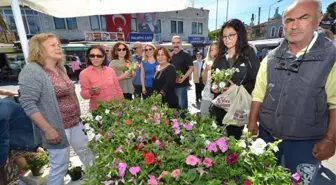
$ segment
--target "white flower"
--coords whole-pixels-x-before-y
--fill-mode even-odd
[[[244,140],[240,140],[238,144],[240,147],[245,148],[246,148],[246,144]]]
[[[135,138],[135,134],[132,132],[133,133],[128,133],[128,136],[127,137],[131,139]]]
[[[272,150],[275,152],[278,152],[279,150],[278,146],[273,146]]]
[[[251,147],[250,145],[251,152],[257,155],[263,154],[264,152],[264,150],[267,144],[266,143],[263,139],[259,138],[251,144],[253,145]]]
[[[102,136],[100,133],[95,136],[96,141],[100,141],[100,140]]]
[[[206,140],[205,143],[205,145],[207,145],[211,143],[209,140]]]
[[[105,114],[110,114],[110,110],[106,109],[105,112]]]
[[[212,87],[212,89],[217,89],[218,87],[218,85],[217,84],[213,84]]]
[[[180,136],[180,140],[183,140],[185,137],[184,136]]]
[[[227,70],[225,73],[225,76],[229,76],[230,74]]]
[[[203,138],[205,138],[207,136],[204,134],[199,135]]]
[[[218,74],[222,71],[220,70],[217,68],[216,67],[215,73]]]
[[[247,134],[248,133],[248,129],[246,125],[245,124],[243,131],[244,134]]]
[[[196,125],[198,123],[195,121],[191,121],[191,123],[190,121],[191,125]]]
[[[212,127],[215,129],[219,128],[218,127],[215,121],[212,122]]]
[[[241,71],[237,68],[235,68],[235,71],[238,73]]]
[[[100,121],[102,120],[102,116],[98,115],[95,117],[95,120]]]

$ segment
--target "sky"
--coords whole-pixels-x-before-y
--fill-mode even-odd
[[[254,12],[254,24],[257,24],[258,20],[258,7],[261,7],[260,23],[266,22],[268,15],[270,5],[272,4],[271,9],[270,17],[274,17],[273,16],[277,7],[279,7],[279,14],[281,15],[285,8],[293,2],[293,0],[283,0],[279,3],[275,3],[279,0],[229,0],[228,19],[237,18],[241,20],[245,23],[249,25],[251,21],[251,17]],[[209,15],[209,30],[212,31],[216,29],[216,12],[217,0],[195,0],[194,7],[199,8],[203,7],[205,9],[210,10]],[[227,0],[218,0],[218,14],[217,29],[219,29],[226,20]],[[327,6],[335,0],[322,0],[322,9],[323,13],[325,13]]]

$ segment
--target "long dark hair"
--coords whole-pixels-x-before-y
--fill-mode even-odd
[[[118,42],[113,46],[112,51],[112,60],[118,60],[119,58],[117,52],[119,46],[122,45],[126,48],[126,52],[125,59],[126,61],[130,61],[131,54],[129,49],[127,45],[123,42]]]
[[[87,50],[86,54],[86,58],[87,64],[88,66],[93,65],[89,57],[90,51],[93,49],[97,49],[103,54],[104,58],[103,63],[100,65],[105,66],[107,58],[107,55],[104,48],[102,47],[104,46],[97,45],[93,45]]]
[[[219,52],[217,56],[218,59],[220,57],[227,53],[228,48],[225,45],[223,39],[223,33],[224,29],[230,27],[234,29],[237,33],[237,41],[235,47],[235,53],[233,57],[234,59],[238,59],[240,57],[248,55],[250,49],[252,49],[249,45],[247,39],[247,32],[245,26],[242,21],[241,21],[238,19],[232,19],[226,22],[225,22],[221,28],[219,40],[218,39],[219,47]]]

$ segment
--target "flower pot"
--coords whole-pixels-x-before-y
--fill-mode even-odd
[[[41,167],[39,168],[34,168],[30,169],[32,173],[33,176],[39,176],[43,174],[45,170],[46,169]]]
[[[81,167],[75,167],[75,168],[71,170],[72,171],[67,173],[70,175],[72,181],[76,181],[81,179],[82,177],[82,175],[83,171]]]

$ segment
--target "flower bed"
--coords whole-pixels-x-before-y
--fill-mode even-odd
[[[260,185],[280,184],[282,185],[297,184],[300,178],[292,178],[290,173],[283,168],[276,165],[276,159],[272,151],[277,151],[277,145],[280,141],[275,143],[267,144],[261,139],[252,138],[245,128],[243,137],[239,142],[232,138],[225,138],[223,128],[218,127],[211,118],[188,114],[186,119],[181,119],[176,111],[160,105],[160,96],[153,96],[145,101],[136,100],[130,101],[104,103],[94,112],[97,116],[93,118],[87,117],[83,120],[91,125],[95,131],[95,138],[88,144],[95,156],[95,165],[88,169],[85,176],[86,184],[94,185],[101,184],[148,184],[153,185],[160,184],[175,185],[173,184],[216,185],[226,184],[231,185],[242,184],[247,185],[251,184]]]

